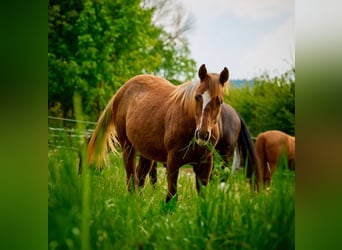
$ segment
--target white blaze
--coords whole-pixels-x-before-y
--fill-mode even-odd
[[[203,112],[208,103],[211,101],[211,98],[208,91],[205,91],[202,96],[203,100],[202,112]]]
[[[202,127],[203,117],[203,112],[205,108],[211,100],[210,96],[208,91],[205,91],[202,95],[203,102],[202,109],[202,115],[200,119],[200,123],[199,127]]]
[[[208,91],[205,91],[202,95],[203,104],[202,107],[202,115],[200,119],[200,123],[199,127],[201,128],[203,124],[202,125],[203,121],[203,113],[205,108],[211,100],[211,98]],[[202,139],[199,139],[197,143],[200,145],[204,145],[208,142],[207,141],[203,141]],[[211,131],[207,131],[209,132],[209,139],[211,136]]]

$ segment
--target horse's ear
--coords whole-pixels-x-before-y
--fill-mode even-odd
[[[199,70],[198,74],[201,81],[204,81],[202,80],[206,77],[207,73],[207,70],[205,64],[202,64],[202,65]]]
[[[229,76],[229,72],[227,68],[228,67],[225,67],[220,74],[220,79],[219,79],[221,84],[224,85],[224,83],[228,80]]]

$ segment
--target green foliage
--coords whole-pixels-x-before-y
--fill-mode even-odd
[[[248,126],[251,133],[256,136],[261,132],[275,129],[283,131],[291,135],[295,135],[295,90],[294,69],[278,77],[271,79],[268,75],[264,75],[253,80],[253,85],[251,86],[247,83],[240,88],[231,88],[230,93],[226,101],[236,109],[242,117]]]
[[[155,189],[147,182],[146,187],[140,192],[129,194],[126,187],[125,173],[120,156],[110,155],[107,168],[101,172],[93,171],[86,171],[81,176],[77,175],[77,167],[78,163],[77,154],[69,151],[57,150],[50,150],[49,155],[49,170],[48,189],[49,193],[48,208],[48,230],[48,249],[294,249],[294,215],[295,193],[294,186],[295,182],[294,173],[279,167],[273,177],[273,185],[270,191],[262,190],[260,194],[255,194],[248,185],[242,172],[230,176],[224,186],[213,180],[204,191],[203,197],[196,194],[194,174],[185,174],[181,169],[178,184],[178,202],[166,205],[164,201],[167,191],[165,168],[160,168],[158,172],[158,181]]]
[[[49,112],[55,115],[59,113],[64,117],[74,118],[72,99],[76,92],[82,97],[83,109],[86,117],[91,120],[96,120],[110,98],[123,83],[137,74],[146,73],[158,74],[176,82],[180,82],[193,77],[195,73],[194,68],[195,62],[188,58],[190,54],[186,40],[182,43],[170,40],[166,31],[152,23],[152,18],[155,8],[142,8],[140,0],[118,1],[101,0],[97,1],[54,1],[50,0],[48,6],[48,64],[49,68],[48,77],[48,90]]]

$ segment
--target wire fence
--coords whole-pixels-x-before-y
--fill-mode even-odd
[[[82,141],[89,139],[93,132],[96,124],[96,122],[77,120],[73,119],[56,117],[52,116],[48,116],[49,123],[48,132],[48,144],[49,148],[54,149],[62,149],[79,150],[80,145]],[[85,131],[80,131],[77,127],[77,123],[81,123],[85,125]],[[252,137],[254,143],[257,137]]]
[[[56,117],[52,116],[48,116],[48,145],[50,149],[67,149],[71,150],[78,151],[81,143],[85,140],[89,139],[95,128],[96,122],[85,121],[65,118]],[[86,128],[82,131],[79,130],[77,124],[81,122],[84,126]]]
[[[80,123],[91,124],[95,125],[98,123],[94,122],[86,121],[71,119],[67,118],[56,117],[52,116],[48,116],[48,119],[55,120],[64,121],[76,123]]]

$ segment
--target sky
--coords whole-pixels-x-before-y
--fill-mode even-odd
[[[271,76],[279,75],[289,69],[295,66],[295,27],[294,0],[184,0],[179,0],[186,12],[193,20],[191,30],[185,35],[188,39],[192,57],[196,62],[198,69],[204,62],[209,72],[221,72],[224,67],[228,67],[230,74],[230,79],[250,79],[266,72]]]

